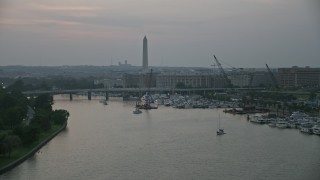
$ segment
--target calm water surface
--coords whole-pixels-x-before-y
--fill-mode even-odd
[[[74,101],[69,101],[68,96],[55,96],[55,109],[67,109],[71,114],[67,129],[61,133],[45,146],[33,157],[11,171],[4,174],[0,178],[9,180],[26,179],[55,179],[187,179],[252,179],[299,180],[303,179],[314,180],[320,180],[320,137],[302,134],[295,130],[271,128],[266,125],[257,125],[248,123],[245,116],[225,114],[221,110],[203,109],[190,109],[186,110],[162,107],[156,110],[145,111],[137,116],[133,114],[134,102],[125,102],[115,99],[109,100],[109,105],[105,106],[97,99],[89,101],[84,97],[74,97]],[[228,134],[221,136],[216,136],[215,132],[217,128],[219,113],[221,117],[221,123]]]

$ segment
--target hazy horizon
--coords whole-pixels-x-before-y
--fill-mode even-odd
[[[40,67],[38,68],[45,67],[53,68],[56,67],[75,67],[79,66],[83,67],[86,66],[91,67],[89,66],[96,67],[121,67],[118,65],[87,65],[83,64],[81,65],[6,65],[0,66],[1,67],[30,67],[35,68]],[[214,68],[212,66],[208,67],[194,66],[149,66],[149,69],[154,67],[159,68],[206,68],[210,69]],[[235,68],[248,69],[262,69],[267,70],[266,65],[259,67],[229,67],[223,64],[222,63],[223,69],[231,69]],[[272,66],[272,67],[269,66],[270,69],[283,68],[291,68],[294,66],[284,66],[276,67]],[[303,68],[307,67],[312,68],[320,68],[320,65],[316,66],[296,66],[299,68]],[[140,67],[142,70],[142,66],[140,65],[130,65],[133,67]],[[215,68],[218,69],[217,65]]]
[[[117,65],[120,60],[123,64],[126,59],[130,65],[142,66],[142,42],[144,35],[148,37],[149,66],[186,67],[211,67],[213,60],[212,54],[215,54],[225,68],[232,67],[264,68],[266,63],[270,68],[300,66],[319,67],[320,53],[320,23],[319,0],[231,0],[227,1],[215,0],[201,0],[197,1],[187,0],[156,0],[152,1],[142,0],[133,1],[127,0],[93,0],[89,2],[82,0],[75,1],[69,0],[46,1],[40,0],[0,0],[0,66],[16,65],[31,66],[44,66],[85,65],[102,66]]]

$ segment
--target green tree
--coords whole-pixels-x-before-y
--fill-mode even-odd
[[[43,109],[48,111],[52,111],[53,99],[54,98],[50,95],[46,94],[41,94],[43,95],[40,95],[34,99],[34,107],[36,110]]]
[[[51,116],[51,120],[56,124],[61,125],[65,123],[68,119],[69,115],[69,112],[65,110],[56,110],[52,112]]]
[[[40,131],[40,130],[37,126],[31,125],[27,126],[20,126],[16,128],[15,127],[14,134],[18,135],[21,139],[23,145],[28,145],[36,141],[38,138]]]
[[[14,82],[14,83],[7,87],[7,90],[10,91],[23,91],[24,89],[24,81],[23,83],[22,79],[19,79]]]
[[[45,109],[40,109],[38,110],[37,110],[34,116],[34,117],[31,122],[32,125],[40,127],[43,131],[47,131],[47,130],[51,129],[50,116],[50,111],[44,110]]]
[[[4,115],[3,115],[5,119],[4,121],[5,125],[12,129],[17,126],[22,122],[23,118],[27,117],[26,116],[26,112],[22,107],[17,106],[8,108],[4,111]]]
[[[15,135],[6,135],[5,137],[0,140],[0,154],[8,154],[10,156],[12,151],[16,148],[20,146],[21,144],[21,140],[19,136]]]

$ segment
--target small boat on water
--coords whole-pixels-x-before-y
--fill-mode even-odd
[[[266,123],[265,117],[264,119],[262,116],[253,116],[252,120],[251,118],[250,121],[250,122],[259,124],[263,124]]]
[[[216,135],[221,135],[225,134],[224,129],[220,127],[220,115],[219,113],[218,127],[218,129],[216,133],[218,134]]]
[[[224,129],[219,128],[216,133],[218,134],[216,135],[221,135],[225,134]]]
[[[107,100],[102,100],[104,99],[100,100],[99,102],[105,104],[103,105],[108,105]]]
[[[143,112],[138,108],[136,108],[133,112],[133,114],[141,114]]]

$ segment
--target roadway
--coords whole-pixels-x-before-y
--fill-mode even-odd
[[[219,91],[234,90],[238,91],[251,90],[264,90],[264,88],[186,88],[182,89],[172,88],[149,88],[151,89],[145,88],[100,88],[98,89],[79,89],[59,90],[61,89],[53,90],[43,90],[27,91],[23,92],[23,94],[28,95],[49,94],[74,94],[78,93],[97,92],[120,93],[131,92],[148,92],[146,91],[153,92],[182,92],[203,91]]]

